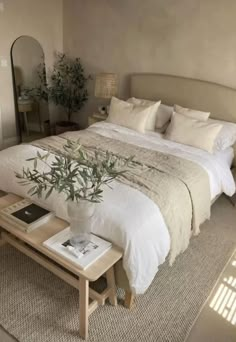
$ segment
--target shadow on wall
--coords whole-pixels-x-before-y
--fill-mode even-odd
[[[21,142],[26,141],[30,141],[50,134],[50,121],[48,100],[42,94],[41,88],[42,82],[42,74],[45,79],[44,80],[46,83],[46,73],[44,52],[39,42],[31,36],[21,36],[16,39],[12,45],[11,50],[12,74],[14,89],[14,95],[17,129]]]

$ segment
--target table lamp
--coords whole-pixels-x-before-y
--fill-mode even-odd
[[[118,87],[118,79],[117,74],[113,73],[101,73],[96,76],[95,87],[95,97],[100,98],[107,99],[111,99],[112,97],[117,95]],[[101,114],[108,114],[108,107],[110,106],[99,106],[98,109]]]

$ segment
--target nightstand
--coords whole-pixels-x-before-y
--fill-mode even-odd
[[[94,113],[88,117],[88,124],[89,126],[97,122],[106,120],[108,116],[106,114]]]

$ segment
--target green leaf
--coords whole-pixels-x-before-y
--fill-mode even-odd
[[[51,194],[54,188],[53,185],[46,194],[45,199],[47,199]]]
[[[34,161],[33,170],[29,168],[23,168],[21,173],[14,173],[22,186],[36,184],[28,190],[31,195],[37,194],[40,198],[44,193],[46,199],[51,195],[53,190],[65,194],[67,199],[76,200],[82,199],[97,203],[102,201],[103,187],[104,185],[108,186],[115,178],[120,177],[135,164],[132,157],[128,158],[122,158],[110,152],[83,148],[78,141],[67,140],[62,152],[58,152],[53,161],[48,162],[49,152],[43,155],[38,152],[36,157],[27,160],[31,162]],[[40,171],[46,168],[38,168],[38,163],[44,163],[47,167],[47,171]]]

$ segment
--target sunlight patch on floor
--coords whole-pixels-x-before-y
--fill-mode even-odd
[[[236,278],[233,276],[228,276],[230,277],[225,277],[222,282],[219,285],[215,295],[212,300],[210,304],[210,308],[211,308],[222,317],[227,320],[227,321],[233,325],[236,325]],[[234,259],[231,265],[236,268],[236,259]]]

